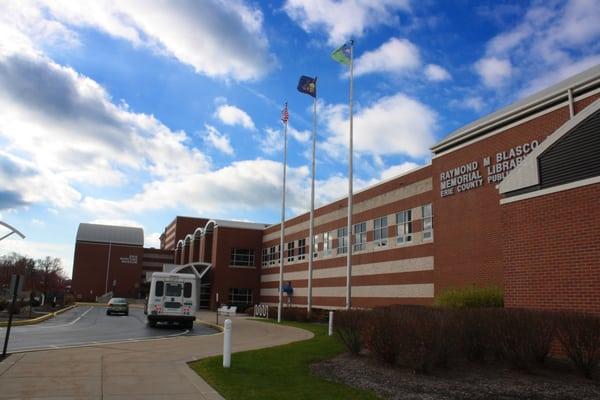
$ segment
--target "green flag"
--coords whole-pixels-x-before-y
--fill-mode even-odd
[[[333,52],[331,56],[334,60],[338,62],[346,65],[349,66],[351,62],[350,58],[351,56],[351,49],[350,45],[347,44],[349,43],[345,43],[345,44],[341,46]]]

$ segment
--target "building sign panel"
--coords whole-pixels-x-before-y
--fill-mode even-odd
[[[138,256],[136,255],[131,255],[124,257],[120,257],[120,260],[122,264],[138,264]]]
[[[525,143],[497,153],[493,157],[489,156],[483,157],[481,163],[475,160],[451,169],[441,172],[440,177],[440,193],[441,197],[445,197],[480,187],[486,184],[498,184],[515,168],[522,162],[529,153],[540,144],[536,139],[532,141]],[[484,180],[483,175],[484,172],[486,176]]]

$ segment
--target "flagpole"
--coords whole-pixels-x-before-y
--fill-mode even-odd
[[[346,305],[346,310],[351,308],[351,296],[352,260],[352,225],[353,203],[353,51],[354,43],[351,39],[350,44],[350,78],[349,101],[350,128],[349,135],[349,164],[348,199],[347,232],[348,243],[347,244],[347,282]]]
[[[309,255],[308,272],[307,306],[307,313],[310,315],[312,307],[312,287],[313,265],[313,257],[315,250],[313,247],[317,245],[314,239],[314,210],[315,176],[315,161],[316,139],[316,106],[317,108],[316,95],[313,98],[313,121],[312,144],[312,168],[311,191],[311,203],[309,227],[309,235],[310,251]]]
[[[287,153],[287,128],[288,124],[287,117],[284,126],[284,138],[283,161],[283,178],[282,199],[281,216],[280,239],[280,260],[279,275],[278,306],[277,323],[281,322],[282,306],[283,271],[284,259],[284,234],[285,212],[286,183],[286,175]],[[287,108],[287,102],[286,104],[286,110]]]

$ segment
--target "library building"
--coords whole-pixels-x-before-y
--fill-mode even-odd
[[[347,231],[347,197],[314,209],[314,236],[309,238],[309,213],[285,220],[284,248],[280,249],[280,223],[274,225],[177,216],[163,231],[160,249],[143,248],[143,233],[131,231],[139,228],[105,227],[82,224],[77,238],[74,262],[73,287],[79,299],[113,288],[125,295],[144,296],[150,273],[177,265],[196,273],[200,284],[200,307],[214,309],[220,304],[240,305],[265,304],[274,305],[278,303],[280,251],[284,251],[283,282],[294,288],[290,306],[334,309],[346,307],[347,249],[352,248],[351,306],[365,308],[393,304],[432,304],[436,295],[445,290],[470,286],[498,286],[504,289],[505,306],[600,313],[600,130],[600,66],[596,66],[458,129],[432,147],[431,163],[353,193],[353,231]],[[308,272],[308,253],[313,249],[312,277]]]

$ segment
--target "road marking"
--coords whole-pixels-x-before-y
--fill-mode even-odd
[[[169,335],[163,336],[148,337],[125,339],[115,339],[115,341],[108,340],[106,341],[97,341],[80,343],[65,345],[53,345],[34,347],[26,347],[18,349],[10,350],[10,352],[15,354],[49,350],[57,350],[69,348],[94,347],[95,346],[110,344],[122,344],[136,342],[140,342],[156,340],[167,340],[188,334],[189,330]],[[212,334],[198,335],[194,335],[199,337],[204,336],[211,336],[221,334],[223,332],[217,332]]]

